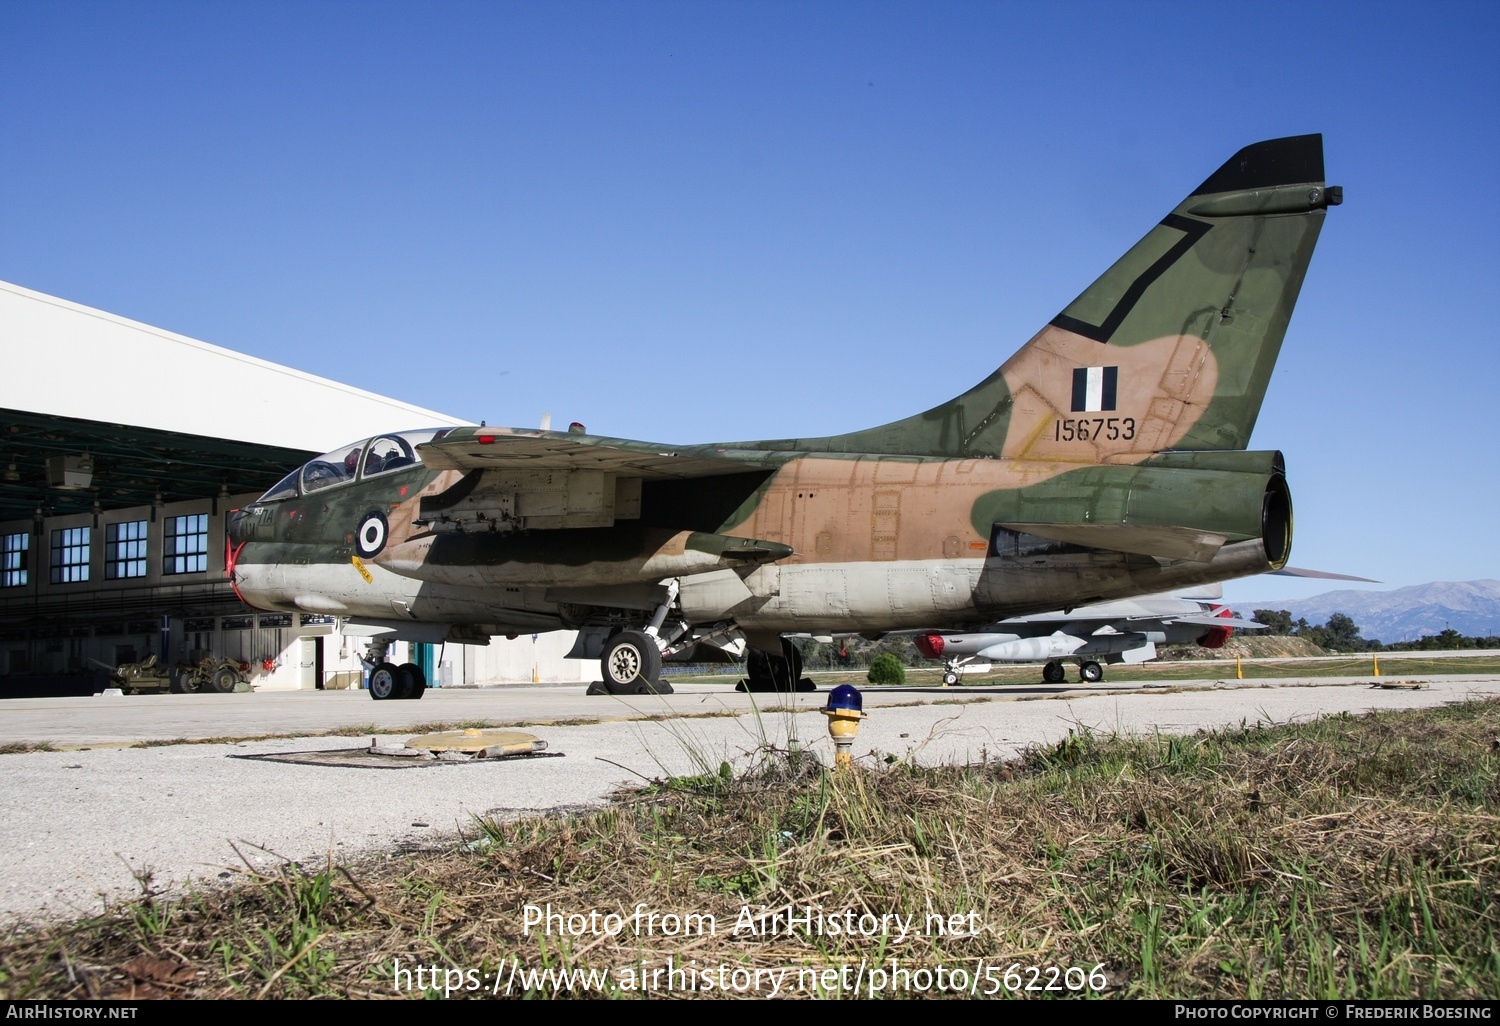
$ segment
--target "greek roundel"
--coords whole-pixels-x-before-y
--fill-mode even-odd
[[[382,551],[388,536],[388,523],[386,518],[379,510],[372,510],[363,516],[356,532],[355,541],[357,553],[363,558],[372,558]]]

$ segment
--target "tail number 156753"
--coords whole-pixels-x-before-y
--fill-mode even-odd
[[[1135,437],[1136,423],[1133,417],[1114,417],[1106,418],[1096,417],[1094,418],[1060,419],[1055,422],[1054,441],[1104,441],[1131,440]]]

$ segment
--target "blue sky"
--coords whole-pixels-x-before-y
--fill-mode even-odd
[[[1346,204],[1330,213],[1252,444],[1285,451],[1298,514],[1293,563],[1380,578],[1387,586],[1499,576],[1496,333],[1484,313],[1499,295],[1500,6],[1492,4],[1054,3],[10,3],[0,28],[0,278],[476,421],[534,427],[544,412],[602,434],[673,441],[824,435],[878,423],[940,403],[989,373],[1237,148],[1265,138],[1322,131],[1330,182],[1345,186]],[[1229,586],[1236,602],[1314,594],[1328,586],[1262,578]]]

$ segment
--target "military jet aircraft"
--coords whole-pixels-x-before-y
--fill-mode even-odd
[[[1259,630],[1266,625],[1234,617],[1228,608],[1215,603],[1223,591],[1216,585],[1196,592],[1142,596],[999,621],[979,633],[924,633],[912,639],[922,656],[944,661],[944,684],[956,684],[965,666],[998,662],[1044,662],[1043,680],[1054,685],[1065,680],[1063,659],[1076,659],[1081,681],[1092,683],[1103,680],[1105,663],[1137,664],[1157,658],[1156,645],[1194,642],[1206,648],[1222,648],[1234,629]]]
[[[231,576],[243,600],[261,608],[337,615],[349,634],[367,633],[372,698],[415,697],[424,685],[418,669],[385,661],[389,640],[481,642],[492,635],[576,629],[575,658],[599,658],[607,691],[663,691],[661,659],[695,646],[746,645],[749,686],[784,691],[802,686],[800,658],[783,634],[972,628],[1010,617],[1214,582],[1281,567],[1291,551],[1292,505],[1281,452],[1245,450],[1327,209],[1342,201],[1341,189],[1325,186],[1321,135],[1254,143],[1235,154],[993,373],[953,400],[904,420],[832,437],[679,446],[562,432],[484,426],[398,432],[344,446],[294,471],[230,520]]]

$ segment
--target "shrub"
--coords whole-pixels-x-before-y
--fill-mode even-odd
[[[890,653],[883,653],[875,657],[871,663],[867,676],[868,681],[873,684],[886,685],[897,685],[905,683],[905,670],[899,658]]]

